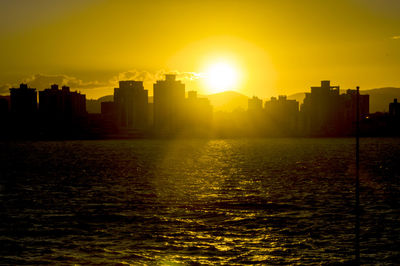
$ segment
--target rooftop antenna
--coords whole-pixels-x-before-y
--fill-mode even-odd
[[[360,128],[360,124],[359,117],[360,119],[359,100],[359,86],[357,86],[356,97],[356,179],[355,198],[356,196],[355,203],[355,212],[356,216],[355,233],[355,259],[356,265],[360,265],[360,213],[359,186],[359,142]]]

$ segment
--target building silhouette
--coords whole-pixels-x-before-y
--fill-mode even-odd
[[[71,102],[66,105],[68,106],[70,104],[71,107],[70,112],[73,117],[84,116],[87,114],[86,107],[86,95],[80,93],[76,91],[74,92],[70,92],[69,87],[63,85],[62,90],[65,94],[66,93],[68,101],[66,102],[70,101]],[[69,111],[68,108],[67,111]]]
[[[63,94],[62,96],[61,90],[58,89],[58,85],[54,84],[52,84],[50,89],[46,89],[43,91],[39,91],[39,110],[42,116],[51,117],[58,120],[62,119],[63,117],[65,106],[63,99]]]
[[[213,113],[213,109],[208,98],[201,98],[197,97],[197,91],[188,91],[188,96],[186,100],[186,104],[184,112],[186,116],[185,123],[185,130],[190,134],[198,136],[205,136],[210,134],[212,123]]]
[[[398,119],[400,119],[400,104],[397,100],[397,98],[395,98],[393,102],[389,104],[389,113],[391,117]]]
[[[86,96],[76,91],[71,93],[69,86],[63,86],[60,90],[58,84],[54,84],[49,88],[39,92],[39,131],[41,135],[51,137],[58,137],[67,138],[80,136],[86,127],[87,122],[86,101]]]
[[[165,80],[159,80],[153,85],[154,91],[153,101],[149,103],[148,91],[144,89],[143,81],[119,81],[119,87],[114,89],[114,102],[101,102],[101,114],[86,114],[86,95],[76,92],[71,92],[69,87],[63,86],[60,90],[58,85],[54,84],[49,88],[39,92],[39,98],[35,88],[29,88],[27,84],[21,84],[19,88],[10,88],[10,96],[0,96],[0,116],[4,129],[0,135],[25,138],[71,138],[90,137],[97,138],[107,137],[127,138],[149,136],[150,125],[153,124],[153,134],[161,136],[210,136],[214,134],[225,137],[237,136],[346,136],[355,134],[356,111],[358,98],[361,124],[361,134],[375,136],[391,136],[400,135],[400,106],[396,98],[389,106],[389,113],[381,113],[369,114],[369,95],[357,95],[356,90],[348,90],[342,95],[339,86],[332,86],[329,80],[322,81],[320,86],[311,87],[311,92],[307,93],[299,112],[299,103],[294,100],[288,100],[286,96],[273,97],[263,104],[263,100],[254,96],[248,100],[248,111],[239,109],[229,112],[213,112],[213,108],[207,98],[199,98],[196,91],[189,91],[185,98],[185,84],[177,80],[175,75],[170,74],[165,76]]]
[[[4,96],[0,95],[0,117],[4,117],[7,116],[10,110],[10,96]]]
[[[301,118],[302,130],[305,135],[328,136],[337,136],[353,134],[355,131],[356,111],[357,95],[355,90],[347,90],[346,94],[340,94],[340,86],[331,86],[330,81],[326,80],[327,81],[321,81],[321,87],[311,87],[311,93],[307,93],[303,103],[301,106]],[[369,95],[360,95],[360,117],[366,116],[369,112]]]
[[[12,136],[24,138],[28,138],[33,135],[36,130],[37,118],[37,93],[35,88],[29,88],[27,84],[20,84],[20,88],[10,88],[10,109],[9,124],[8,126],[10,130],[8,134]]]
[[[400,136],[400,104],[397,100],[397,98],[395,98],[393,102],[389,104],[389,120],[390,130],[389,128],[390,133],[389,134],[393,136],[394,135]]]
[[[58,84],[53,84],[50,88],[39,92],[39,110],[41,115],[45,117],[51,118],[57,120],[62,120],[71,119],[84,116],[86,115],[86,96],[77,92],[71,92],[69,86],[63,86],[60,91]]]
[[[185,84],[176,80],[176,75],[167,74],[164,80],[159,80],[153,85],[154,103],[153,102],[154,110],[154,129],[156,134],[167,135],[175,134],[182,130],[184,126],[185,112],[184,114],[185,100]]]
[[[321,135],[330,134],[334,135],[336,132],[335,126],[339,120],[340,106],[339,108],[340,96],[340,86],[331,86],[329,80],[321,81],[321,87],[311,87],[311,93],[306,93],[304,101],[301,106],[303,130],[306,135]]]
[[[33,115],[37,112],[37,93],[35,88],[28,88],[28,84],[20,84],[20,88],[10,88],[10,93],[11,111],[14,115],[21,116],[27,116],[29,117]]]
[[[0,95],[0,128],[3,130],[0,130],[0,137],[2,137],[8,135],[8,131],[10,130],[9,120],[10,106],[9,101],[10,103],[10,96],[4,96]]]
[[[298,134],[297,130],[299,121],[299,103],[295,100],[288,100],[286,96],[281,95],[277,97],[271,97],[271,101],[266,101],[264,105],[266,119],[265,120],[265,126],[267,135],[293,136]]]
[[[363,117],[361,121],[361,133],[366,136],[379,136],[377,137],[383,136],[387,137],[400,136],[400,105],[397,101],[397,99],[394,99],[393,103],[389,103],[389,113],[381,112],[377,112],[369,114]]]
[[[102,123],[101,128],[102,126],[102,132],[106,134],[114,134],[118,132],[117,117],[117,109],[114,101],[108,101],[106,102],[101,102],[101,117]]]
[[[109,112],[111,108],[115,108],[115,113],[117,122],[117,126],[121,129],[129,133],[144,132],[148,127],[148,91],[144,90],[143,81],[132,81],[130,80],[126,81],[119,81],[119,88],[114,88],[114,101],[115,107],[112,107],[111,104],[103,106],[108,109]]]
[[[258,111],[262,110],[263,106],[263,101],[257,97],[256,96],[252,96],[254,97],[248,99],[248,111],[252,112],[253,111]]]
[[[236,114],[236,121],[242,129],[242,134],[252,136],[262,136],[265,132],[265,115],[263,107],[263,100],[255,96],[248,99],[248,104],[247,115],[244,120],[245,121],[240,121],[240,114],[238,111]]]
[[[350,135],[355,134],[355,123],[357,115],[357,91],[355,90],[348,89],[345,94],[340,94],[341,100],[340,105],[341,111],[340,116],[341,114],[341,119],[336,126],[340,131],[339,133],[345,135]],[[359,113],[360,115],[359,119],[361,120],[366,117],[369,113],[369,95],[363,95],[359,94]]]

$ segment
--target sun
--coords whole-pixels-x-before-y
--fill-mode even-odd
[[[208,67],[205,74],[206,81],[208,89],[214,93],[222,92],[227,90],[231,90],[235,89],[238,84],[238,72],[233,65],[226,62],[218,62]]]

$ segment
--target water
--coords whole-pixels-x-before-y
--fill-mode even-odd
[[[175,264],[350,264],[354,257],[354,139],[238,139],[233,140],[140,140],[0,143],[1,180],[0,264],[148,264],[152,265]],[[361,139],[361,259],[363,264],[400,264],[400,139]]]

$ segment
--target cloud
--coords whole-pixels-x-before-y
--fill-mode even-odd
[[[144,71],[138,70],[134,69],[136,70],[131,70],[119,73],[110,80],[110,82],[116,83],[117,85],[118,81],[125,80],[134,80],[146,82],[154,82],[158,79],[163,76],[165,72],[162,70],[155,72]]]
[[[0,94],[9,94],[9,89],[13,87],[17,87],[18,89],[20,83],[26,83],[29,87],[34,88],[40,91],[51,87],[52,84],[56,84],[60,86],[60,87],[65,85],[70,87],[73,91],[77,90],[80,91],[84,91],[96,89],[112,88],[115,84],[110,83],[110,81],[100,82],[96,80],[88,81],[84,81],[78,78],[66,75],[52,75],[40,74],[36,74],[25,78],[22,78],[18,81],[12,84],[0,84]]]
[[[102,83],[97,81],[93,81],[85,82],[75,77],[64,75],[52,75],[36,74],[23,80],[23,83],[27,83],[31,87],[36,88],[40,90],[48,88],[53,84],[57,84],[61,86],[65,85],[70,87],[72,90],[77,89],[89,89],[103,87],[111,85],[107,83]]]
[[[9,88],[14,87],[18,87],[20,82],[28,84],[28,87],[35,88],[39,91],[50,88],[52,84],[58,84],[60,87],[64,85],[69,86],[73,91],[77,90],[87,94],[91,97],[96,97],[102,93],[109,93],[110,89],[118,87],[118,82],[122,80],[131,80],[144,81],[146,89],[150,89],[153,83],[154,83],[158,80],[162,80],[165,78],[165,74],[175,74],[178,80],[180,80],[184,83],[193,85],[193,81],[200,79],[205,75],[201,73],[191,72],[170,71],[162,70],[153,71],[137,70],[132,70],[121,72],[114,75],[111,79],[103,81],[94,80],[84,81],[76,77],[61,74],[57,75],[37,74],[21,79],[14,84],[0,84],[0,94],[9,94]]]
[[[396,40],[400,40],[400,35],[395,35],[397,36],[392,36],[391,39]]]
[[[178,80],[186,81],[190,81],[198,79],[202,77],[202,73],[191,72],[169,71],[164,70],[160,70],[153,72],[147,71],[133,70],[129,70],[131,71],[122,72],[113,78],[110,82],[117,83],[122,80],[135,80],[139,81],[155,83],[158,80],[163,80],[166,74],[174,74],[176,75]]]
[[[184,80],[184,81],[188,80],[190,81],[199,79],[203,78],[204,74],[203,73],[189,72],[177,72],[179,71],[173,73],[176,74],[178,79]]]

